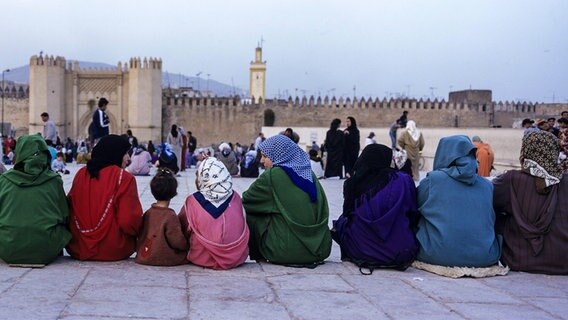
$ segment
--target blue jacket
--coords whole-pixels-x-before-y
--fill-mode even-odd
[[[109,134],[109,123],[110,123],[108,115],[104,111],[99,108],[93,114],[93,120],[91,128],[92,132],[90,132],[91,136],[95,139],[101,138]]]

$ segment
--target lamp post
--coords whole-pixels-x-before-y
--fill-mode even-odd
[[[2,139],[4,131],[4,106],[5,86],[5,73],[10,72],[10,69],[7,69],[2,71],[2,86],[1,105],[1,125],[0,138],[0,142],[3,142]]]

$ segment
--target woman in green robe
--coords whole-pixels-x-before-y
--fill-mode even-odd
[[[287,265],[312,267],[320,264],[329,256],[332,242],[328,226],[329,212],[326,195],[318,180],[312,172],[308,155],[302,150],[290,139],[283,135],[276,135],[266,140],[259,145],[259,149],[262,155],[261,161],[267,170],[243,193],[243,203],[247,216],[247,223],[250,229],[249,249],[251,260],[265,260],[272,263]]]
[[[68,207],[61,177],[50,169],[51,156],[47,146],[41,136],[37,135],[19,137],[16,148],[17,160],[13,168],[0,176],[0,259],[10,264],[47,264],[55,260],[69,241],[71,236],[67,229]]]

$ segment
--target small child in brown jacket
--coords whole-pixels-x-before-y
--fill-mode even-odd
[[[151,192],[157,201],[143,214],[143,227],[137,241],[137,254],[135,260],[136,263],[147,265],[162,266],[174,266],[188,263],[186,259],[189,247],[188,242],[183,233],[181,225],[175,211],[169,208],[170,200],[177,195],[177,181],[173,172],[166,168],[159,168],[155,177],[151,180],[150,184]]]

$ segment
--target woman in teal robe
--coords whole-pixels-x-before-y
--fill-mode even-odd
[[[249,243],[250,257],[254,260],[265,260],[269,262],[279,264],[311,267],[321,263],[329,256],[332,242],[328,226],[329,211],[326,196],[322,187],[312,171],[308,155],[286,136],[276,135],[266,140],[259,145],[259,149],[262,155],[261,161],[267,170],[243,193],[243,203],[247,216],[247,223],[251,231]]]
[[[496,264],[501,254],[501,248],[494,231],[496,219],[492,204],[493,186],[488,180],[477,175],[476,148],[467,136],[458,135],[442,138],[438,145],[433,164],[434,170],[428,173],[426,178],[421,181],[418,190],[418,204],[421,215],[416,235],[420,245],[417,259],[426,263],[445,266],[470,267],[485,267]]]
[[[16,150],[17,160],[13,168],[0,176],[0,259],[10,264],[47,264],[55,260],[72,237],[66,228],[69,212],[61,177],[50,169],[51,156],[47,146],[41,136],[37,135],[21,136],[17,142]]]

